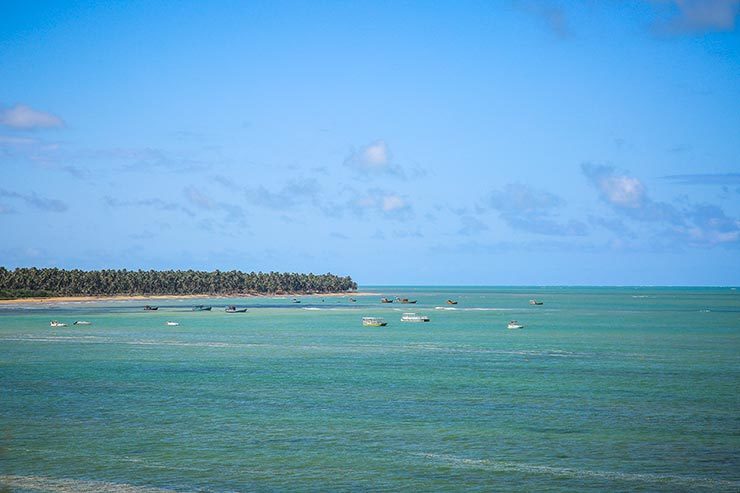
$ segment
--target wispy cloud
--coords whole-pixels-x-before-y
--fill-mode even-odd
[[[689,225],[678,229],[678,232],[688,238],[689,241],[696,244],[705,245],[727,244],[740,242],[740,220],[728,217],[721,208],[708,204],[700,204],[692,207],[687,213],[687,217],[690,223]]]
[[[598,191],[602,199],[618,213],[632,220],[653,223],[663,228],[653,236],[660,241],[686,242],[695,246],[712,246],[720,244],[736,244],[740,242],[740,220],[728,217],[720,207],[709,204],[686,204],[682,209],[668,203],[655,201],[648,196],[646,188],[639,179],[617,171],[613,167],[584,164],[582,170],[584,174]]]
[[[26,137],[21,137],[4,135],[0,135],[0,146],[7,147],[25,146],[29,146],[37,144],[38,140]]]
[[[235,221],[243,223],[245,218],[245,214],[242,208],[235,204],[214,200],[204,192],[198,189],[194,186],[189,186],[184,191],[186,199],[189,203],[200,209],[211,211],[221,211],[226,213],[226,221]]]
[[[513,4],[521,10],[528,13],[541,20],[548,29],[559,38],[563,39],[568,38],[572,34],[565,11],[560,7],[551,2],[539,0],[518,0]]]
[[[276,210],[285,210],[300,205],[308,203],[316,205],[318,200],[318,196],[321,187],[316,180],[310,179],[304,180],[292,180],[277,190],[273,191],[261,185],[256,187],[247,187],[244,192],[245,197],[248,203],[261,207]]]
[[[395,193],[386,191],[379,189],[371,189],[364,193],[353,198],[350,202],[349,206],[360,214],[366,211],[372,211],[380,213],[386,217],[396,219],[405,220],[412,216],[412,207],[409,201],[404,197]]]
[[[38,196],[36,193],[26,194],[0,189],[0,197],[4,197],[12,199],[18,199],[30,206],[37,209],[48,212],[64,212],[69,208],[66,204],[60,200],[42,197]]]
[[[0,108],[0,125],[16,129],[25,130],[60,127],[64,126],[63,120],[57,116],[50,113],[37,110],[22,104],[18,104],[8,108]]]
[[[563,206],[566,202],[559,197],[547,191],[537,190],[522,184],[508,184],[501,190],[492,191],[486,204],[498,211],[501,218],[512,228],[539,234],[555,236],[582,236],[588,233],[588,226],[579,220],[558,221],[554,211]]]
[[[169,212],[180,212],[185,214],[190,217],[194,217],[195,213],[191,210],[177,203],[156,199],[122,200],[109,196],[105,196],[103,200],[108,207],[115,208],[129,208],[134,207],[149,208]]]
[[[719,173],[717,174],[696,174],[668,175],[661,178],[665,179],[677,184],[688,185],[708,185],[731,186],[740,184],[740,173]]]
[[[582,166],[582,171],[592,185],[597,188],[603,201],[610,205],[617,211],[637,220],[658,222],[665,221],[675,224],[681,223],[681,215],[675,207],[667,203],[654,201],[649,197],[645,186],[640,180],[618,171],[613,166],[597,165],[585,162]]]
[[[652,0],[653,2],[668,6],[668,17],[661,20],[655,25],[656,31],[661,34],[667,34],[671,35],[725,31],[731,31],[735,29],[737,18],[740,12],[740,0]]]

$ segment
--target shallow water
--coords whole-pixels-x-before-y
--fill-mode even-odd
[[[197,304],[214,304],[212,312],[191,312],[189,301],[162,301],[157,312],[144,312],[142,302],[99,302],[0,309],[0,482],[13,491],[347,491],[351,490],[490,491],[740,491],[740,293],[728,288],[369,288],[378,296],[342,298],[301,297],[300,305],[283,298],[197,300]],[[384,316],[390,325],[382,328],[362,328],[361,316]],[[431,316],[430,323],[400,323],[400,315],[409,311]],[[379,304],[380,296],[417,298],[417,305]],[[91,326],[48,327],[51,320],[91,320]],[[250,307],[246,314],[225,314],[222,307],[231,304]],[[512,318],[526,325],[522,330],[505,329]],[[543,300],[544,306],[529,306],[530,297]],[[180,321],[180,327],[165,326],[167,320]]]

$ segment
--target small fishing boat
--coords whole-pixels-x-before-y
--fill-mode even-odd
[[[68,325],[65,323],[54,320],[50,322],[50,326],[53,327],[64,327]]]
[[[383,298],[381,298],[381,303],[393,303],[393,300],[385,297]]]
[[[195,311],[211,311],[212,307],[210,306],[200,305],[196,305],[198,306],[194,306],[192,310]]]
[[[355,298],[349,298],[349,302],[353,302],[353,303],[357,301]]]
[[[430,318],[425,315],[418,315],[415,313],[404,313],[400,320],[403,322],[429,322]]]
[[[507,326],[508,329],[520,329],[524,327],[524,325],[515,320],[513,320],[509,322]]]
[[[292,303],[298,304],[301,303],[301,300],[294,298],[292,299]]]
[[[74,322],[73,325],[79,326],[84,325],[91,325],[91,322],[82,320],[78,320]]]
[[[543,302],[535,299],[531,299],[530,301],[529,299],[529,304],[532,305],[543,305]]]
[[[362,322],[363,326],[374,327],[382,327],[387,325],[387,322],[383,318],[379,317],[363,317]]]
[[[459,302],[449,299],[447,300],[447,304],[452,305],[457,305],[458,303]]]
[[[171,321],[167,321],[166,324],[168,326],[178,326],[180,325],[179,322]]]
[[[398,298],[397,296],[396,301],[400,302],[398,303],[407,304],[416,304],[417,302],[417,300],[410,300],[407,298]]]
[[[226,313],[243,313],[247,311],[247,308],[242,308],[240,309],[233,305],[229,305],[225,310]]]
[[[144,308],[146,310],[150,311],[154,311],[158,310],[159,307],[157,306],[146,305]]]

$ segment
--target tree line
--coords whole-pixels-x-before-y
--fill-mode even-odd
[[[168,270],[163,271],[147,270],[100,270],[88,271],[76,269],[72,270],[53,268],[17,268],[12,271],[0,266],[0,296],[5,298],[37,296],[134,295],[177,295],[200,294],[221,295],[248,294],[313,293],[342,292],[356,290],[358,285],[348,276],[341,277],[333,274],[302,274],[298,273],[222,271]]]

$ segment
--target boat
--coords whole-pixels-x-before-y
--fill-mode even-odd
[[[180,325],[179,322],[171,321],[167,321],[166,324],[168,326],[178,326]]]
[[[295,298],[293,298],[292,301],[292,303],[298,304],[302,301]]]
[[[226,313],[243,313],[247,311],[247,308],[242,308],[240,309],[233,305],[229,305],[225,310]]]
[[[448,299],[447,302],[447,304],[452,305],[456,305],[459,303],[456,301],[454,301],[450,299]]]
[[[157,306],[146,305],[144,308],[145,310],[152,311],[158,310],[159,307]]]
[[[379,317],[363,317],[362,322],[363,326],[374,327],[379,327],[386,326],[387,322],[383,318]]]
[[[54,320],[50,322],[50,326],[53,327],[64,327],[68,325],[65,323]]]
[[[396,301],[400,302],[398,303],[407,304],[416,304],[417,302],[417,300],[410,300],[407,298],[398,298],[397,296]]]
[[[349,302],[355,302],[358,301],[354,298],[349,298]]]
[[[78,320],[74,322],[73,325],[91,325],[91,322],[82,320]]]
[[[544,302],[533,299],[530,299],[532,300],[529,300],[529,304],[532,305],[543,305],[543,303]]]
[[[197,305],[198,306],[194,306],[192,310],[195,311],[211,311],[212,307],[211,306]]]
[[[418,315],[415,313],[404,313],[401,318],[401,322],[429,322],[430,318],[425,315]]]
[[[381,298],[381,303],[393,303],[393,300],[385,297],[383,298]]]
[[[520,329],[524,327],[524,325],[515,320],[513,320],[509,322],[507,326],[508,329]]]

